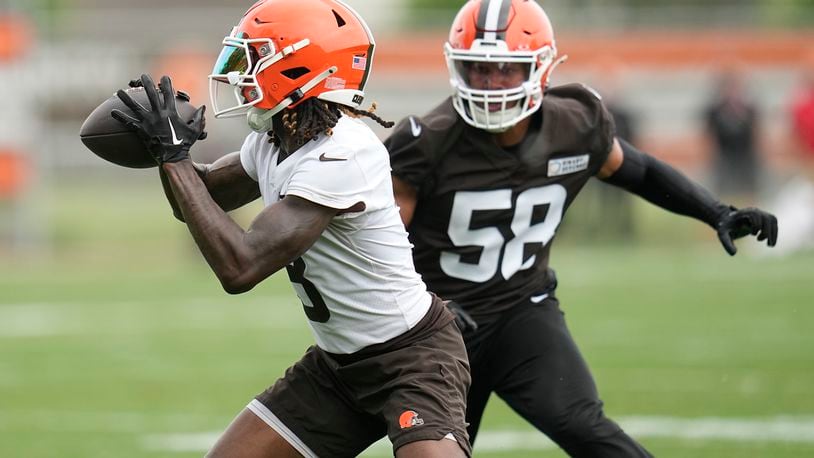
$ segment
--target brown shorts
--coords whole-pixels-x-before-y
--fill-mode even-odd
[[[454,438],[468,456],[472,456],[465,421],[465,402],[470,380],[468,359],[461,335],[450,314],[436,297],[427,315],[410,331],[390,341],[368,347],[350,355],[333,355],[313,346],[272,386],[258,396],[249,407],[280,433],[305,456],[336,457],[355,457],[386,434],[393,444],[393,450],[415,441]]]

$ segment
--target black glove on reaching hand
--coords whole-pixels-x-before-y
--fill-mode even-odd
[[[162,101],[151,77],[145,74],[141,76],[140,82],[144,89],[151,106],[151,110],[146,109],[132,99],[128,93],[123,90],[118,90],[117,95],[122,102],[133,111],[134,117],[130,116],[119,110],[112,110],[111,117],[124,124],[139,135],[158,164],[177,162],[189,158],[189,150],[196,140],[206,138],[204,117],[205,105],[198,108],[189,122],[184,121],[178,114],[176,108],[175,94],[169,77],[163,76],[158,87],[164,97]],[[130,87],[138,87],[138,83],[131,81]],[[178,94],[182,99],[189,96]]]
[[[778,233],[778,226],[776,217],[771,214],[755,208],[750,208],[738,209],[731,207],[731,211],[722,215],[716,226],[718,236],[726,251],[731,255],[735,255],[737,250],[733,242],[735,239],[749,235],[757,235],[757,241],[767,240],[768,246],[775,246]]]
[[[445,301],[446,308],[452,312],[455,317],[455,321],[461,332],[462,333],[473,332],[478,329],[478,325],[470,315],[457,303],[453,301]]]
[[[181,99],[189,103],[191,99],[189,94],[185,91],[178,89],[174,91],[176,92],[176,97]],[[136,79],[129,81],[128,86],[131,88],[137,88],[144,87],[141,79]],[[206,138],[207,134],[206,132],[203,132],[201,137],[199,137],[199,140],[202,140]]]

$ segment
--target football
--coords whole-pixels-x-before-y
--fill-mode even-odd
[[[105,160],[118,165],[130,168],[149,168],[157,165],[138,135],[116,120],[110,114],[113,109],[117,109],[133,117],[133,112],[115,94],[94,109],[81,126],[79,134],[83,144],[95,154]],[[190,121],[197,107],[188,102],[186,98],[176,95],[176,105],[179,116],[186,121]],[[150,109],[150,104],[145,91],[142,87],[125,89],[132,99],[146,108]],[[159,92],[159,98],[163,100],[163,94]]]

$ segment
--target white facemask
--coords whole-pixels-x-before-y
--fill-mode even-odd
[[[505,132],[518,122],[518,119],[523,119],[524,115],[527,116],[520,107],[520,102],[513,107],[495,112],[490,112],[483,108],[474,104],[468,105],[472,118],[476,124],[488,132],[493,133]]]

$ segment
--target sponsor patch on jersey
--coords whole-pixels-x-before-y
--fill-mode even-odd
[[[353,56],[352,64],[352,68],[358,70],[365,70],[367,65],[367,58],[363,56]]]
[[[564,175],[586,170],[589,164],[589,154],[584,154],[586,155],[564,157],[564,158],[551,159],[548,163],[548,176],[551,177]]]

